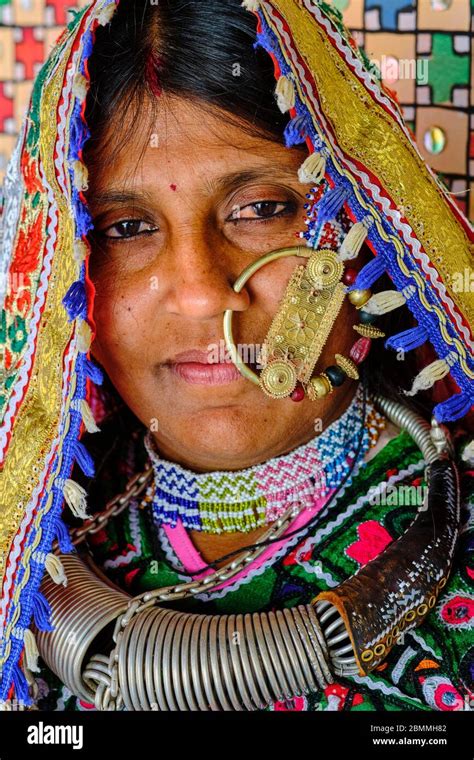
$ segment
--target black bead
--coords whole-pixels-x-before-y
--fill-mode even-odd
[[[324,370],[324,372],[330,380],[333,386],[338,386],[342,385],[346,378],[346,374],[344,372],[340,367],[335,365],[331,365]]]
[[[359,317],[360,323],[365,324],[372,324],[376,322],[378,318],[378,316],[362,310],[360,310],[359,313]]]

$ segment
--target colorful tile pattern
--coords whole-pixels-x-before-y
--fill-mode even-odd
[[[407,119],[415,134],[422,153],[434,170],[440,174],[462,210],[474,221],[474,35],[474,0],[333,0],[334,5],[343,12],[346,23],[371,59],[379,63],[382,75],[388,84],[396,93]],[[3,176],[30,93],[31,82],[70,16],[69,11],[87,5],[86,0],[0,0],[0,178]]]
[[[343,12],[345,21],[370,58],[380,63],[381,73],[387,84],[396,94],[407,120],[414,132],[421,152],[433,169],[441,176],[464,213],[474,222],[474,36],[474,0],[334,0],[334,4]]]

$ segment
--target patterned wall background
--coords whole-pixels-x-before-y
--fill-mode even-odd
[[[474,35],[474,0],[332,0],[344,15],[345,21],[370,58],[376,62],[387,85],[395,91],[421,150],[433,169],[440,174],[462,210],[474,221]],[[82,7],[88,3],[83,0],[0,0],[0,180],[3,175],[30,93],[32,80],[70,17],[68,9]]]

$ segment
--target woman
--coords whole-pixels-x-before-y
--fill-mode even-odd
[[[455,710],[472,709],[473,614],[468,427],[467,415],[473,404],[472,294],[455,288],[455,275],[471,265],[473,231],[417,153],[396,105],[331,7],[293,0],[274,2],[141,2],[100,0],[75,16],[38,77],[19,146],[11,162],[4,192],[5,351],[2,442],[3,474],[2,700],[6,710],[12,699],[39,709]],[[14,273],[22,273],[22,289],[12,287]]]

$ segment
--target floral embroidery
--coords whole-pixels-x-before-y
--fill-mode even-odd
[[[370,520],[362,523],[358,526],[357,531],[359,535],[359,540],[351,544],[346,551],[347,555],[358,562],[362,566],[369,562],[381,553],[392,540],[392,538],[388,532],[381,524],[374,520]]]

